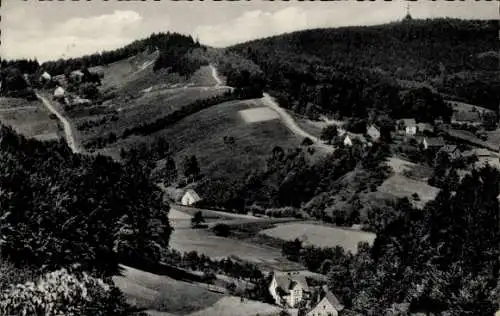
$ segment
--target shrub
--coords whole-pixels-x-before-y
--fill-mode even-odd
[[[91,276],[86,273],[72,273],[65,269],[61,269],[42,276],[37,282],[27,282],[23,284],[18,284],[5,291],[0,298],[0,315],[48,315],[107,315],[111,313],[114,315],[128,315],[132,314],[132,309],[126,304],[124,299],[119,291],[102,280]]]
[[[214,226],[213,230],[214,232],[217,236],[226,237],[230,235],[230,228],[228,225],[224,224],[218,224]]]

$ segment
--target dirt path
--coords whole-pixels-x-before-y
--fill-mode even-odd
[[[36,92],[36,95],[38,99],[42,101],[45,106],[47,107],[50,112],[56,115],[58,119],[62,122],[64,130],[66,140],[68,144],[68,145],[74,153],[78,153],[81,151],[78,147],[74,136],[72,127],[68,119],[63,116],[51,103],[47,98],[43,97],[40,93]]]
[[[213,77],[216,82],[216,84],[215,86],[217,87],[222,85],[222,81],[218,75],[217,72],[216,68],[211,64],[208,66],[211,68],[211,72]]]
[[[299,127],[291,115],[287,113],[285,109],[281,108],[268,93],[263,93],[264,97],[262,99],[264,104],[271,109],[278,113],[282,122],[286,125],[288,129],[298,136],[305,138],[310,138],[314,142],[316,146],[320,147],[328,151],[333,152],[335,149],[335,147],[324,143],[318,138],[310,134]]]

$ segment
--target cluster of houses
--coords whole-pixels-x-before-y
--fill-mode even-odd
[[[73,106],[74,105],[88,105],[92,103],[92,101],[88,99],[80,98],[79,96],[66,92],[68,91],[64,88],[68,86],[68,81],[78,84],[84,82],[85,75],[83,71],[79,70],[76,70],[71,72],[68,76],[64,74],[53,76],[46,71],[42,73],[39,79],[42,84],[49,83],[53,83],[56,87],[53,92],[53,99],[61,102],[67,105]]]
[[[296,308],[301,305],[306,307],[308,311],[306,316],[337,316],[344,307],[336,296],[324,285],[318,285],[316,286],[308,284],[307,278],[299,271],[275,271],[271,282],[269,286],[269,292],[274,299],[276,304],[286,308]],[[313,292],[319,293],[313,301]]]

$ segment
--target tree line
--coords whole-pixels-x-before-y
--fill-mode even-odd
[[[500,276],[499,247],[500,237],[498,203],[500,172],[488,166],[467,175],[457,186],[455,195],[445,183],[436,199],[428,203],[423,211],[414,210],[407,199],[400,200],[393,215],[379,231],[372,247],[360,243],[357,254],[345,253],[341,248],[323,249],[309,246],[305,248],[299,240],[286,242],[281,252],[290,259],[302,263],[310,270],[328,275],[330,289],[341,298],[348,314],[381,315],[397,304],[408,304],[408,312],[416,312],[457,315],[491,315],[499,308]]]

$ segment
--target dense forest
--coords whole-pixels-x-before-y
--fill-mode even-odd
[[[321,249],[309,246],[303,248],[300,241],[288,242],[283,246],[283,254],[292,260],[300,261],[311,270],[329,275],[329,288],[340,297],[347,308],[346,315],[382,315],[396,305],[406,305],[409,312],[433,313],[437,315],[493,315],[500,303],[500,248],[499,205],[498,201],[500,173],[491,167],[486,167],[465,177],[453,193],[445,186],[434,202],[430,202],[423,211],[413,209],[407,199],[400,200],[396,207],[397,211],[378,234],[373,247],[361,245],[358,254],[345,253],[341,248],[331,249]]]
[[[73,154],[64,142],[41,142],[30,140],[16,134],[10,128],[2,127],[0,131],[0,163],[3,171],[0,177],[1,233],[3,237],[1,251],[8,260],[18,266],[33,266],[50,270],[67,267],[78,262],[84,270],[94,272],[100,275],[111,275],[117,272],[118,262],[131,262],[135,260],[158,260],[163,249],[167,247],[171,230],[167,218],[169,206],[163,202],[161,193],[143,173],[140,165],[131,163],[120,165],[103,156],[92,157]]]
[[[443,92],[475,104],[498,110],[499,94],[494,88],[478,91],[478,87],[483,85],[495,87],[499,84],[498,67],[498,21],[467,21],[452,19],[435,19],[431,20],[413,20],[375,26],[308,30],[252,41],[232,47],[228,50],[251,60],[265,73],[266,89],[281,97],[284,106],[302,113],[317,111],[338,113],[342,116],[355,115],[366,115],[363,110],[377,107],[369,102],[381,98],[369,97],[372,92],[370,87],[386,81],[375,93],[382,93],[390,110],[400,102],[397,97],[399,82],[403,81],[428,83]],[[344,104],[352,104],[352,109],[336,108]],[[369,93],[368,97],[363,98],[363,93]],[[454,84],[458,79],[461,84]]]

